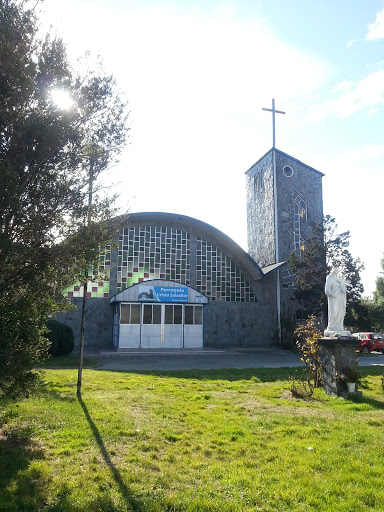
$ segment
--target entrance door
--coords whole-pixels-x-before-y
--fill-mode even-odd
[[[162,348],[162,304],[142,304],[142,317],[141,340],[141,348]]]
[[[128,304],[122,303],[120,306],[120,323],[118,345],[117,343],[118,348],[139,348],[140,346],[141,315],[141,305],[136,303]]]
[[[163,347],[166,348],[183,348],[183,306],[178,304],[164,304],[164,314]]]
[[[116,347],[120,349],[129,348],[146,348],[150,349],[173,348],[196,348],[203,347],[203,306],[187,304],[131,303],[120,303],[120,321],[119,330],[114,324],[114,342]]]

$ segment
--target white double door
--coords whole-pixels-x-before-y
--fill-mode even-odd
[[[170,304],[142,304],[142,311],[141,334],[141,348],[182,348],[183,344],[183,306]]]
[[[145,303],[140,305],[140,323],[133,323],[135,315],[131,314],[129,317],[130,319],[129,323],[120,323],[118,348],[145,348],[149,349],[170,348],[198,348],[203,346],[202,306],[193,306],[177,304],[157,304]],[[131,313],[133,313],[132,304],[122,304],[121,307],[126,308],[131,307]],[[197,318],[198,324],[190,323],[195,321]],[[199,311],[194,310],[199,307]],[[124,318],[123,314],[120,318]]]

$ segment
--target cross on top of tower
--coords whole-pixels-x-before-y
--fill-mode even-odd
[[[263,110],[271,112],[272,112],[272,116],[273,132],[273,148],[275,148],[275,113],[285,114],[285,112],[281,111],[275,109],[275,101],[276,100],[272,99],[272,109],[264,108],[261,109]]]

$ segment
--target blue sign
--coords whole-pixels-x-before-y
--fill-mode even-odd
[[[188,303],[188,287],[164,287],[154,286],[153,289],[154,299],[160,302],[183,302]]]

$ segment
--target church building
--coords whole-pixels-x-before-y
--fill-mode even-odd
[[[136,349],[194,349],[204,347],[249,347],[264,346],[279,340],[280,319],[284,311],[292,311],[294,307],[293,295],[295,276],[290,273],[286,260],[292,251],[301,258],[315,225],[321,225],[323,217],[322,192],[322,173],[273,147],[246,172],[248,253],[224,233],[203,221],[180,214],[155,212],[131,213],[113,248],[105,253],[96,272],[107,272],[108,278],[88,285],[84,346],[86,350],[113,349],[120,351]],[[77,308],[59,316],[59,320],[73,327],[77,345],[79,341],[82,303],[82,286],[73,286],[65,292]]]

